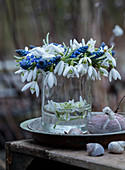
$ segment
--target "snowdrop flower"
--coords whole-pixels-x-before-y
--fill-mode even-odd
[[[54,58],[56,54],[63,53],[64,52],[64,48],[60,45],[62,44],[60,44],[57,46],[52,43],[51,44],[43,46],[44,47],[36,47],[28,51],[31,52],[27,55],[33,55],[38,57],[42,56],[43,59],[49,60],[53,58],[53,56]]]
[[[109,80],[111,83],[112,79],[113,77],[115,80],[120,79],[121,81],[121,77],[119,73],[116,69],[112,68],[109,74]]]
[[[61,44],[55,45],[52,43],[50,44],[45,47],[45,51],[51,54],[54,54],[55,55],[59,53],[63,53],[64,51],[64,49]]]
[[[100,52],[104,52],[108,50],[108,46],[104,46],[106,47],[100,47]]]
[[[88,63],[90,63],[91,65],[92,62],[90,58],[88,57],[84,57],[80,59],[78,66],[78,72],[84,74],[87,72],[88,68]]]
[[[98,80],[101,80],[101,76],[100,71],[98,71],[97,76]]]
[[[85,46],[85,41],[86,40],[82,39],[82,46]]]
[[[86,40],[82,39],[82,43],[78,43],[78,42],[75,38],[72,42],[72,38],[70,41],[70,46],[72,50],[74,50],[78,48],[86,46],[85,45],[85,41]],[[70,50],[69,51],[70,53]]]
[[[37,76],[37,68],[35,66],[34,70],[30,70],[28,76],[27,75],[27,80],[28,82],[32,80],[32,79],[35,80]]]
[[[104,60],[102,66],[105,62],[105,65],[108,58],[111,62],[112,62],[113,66],[116,67],[116,61],[112,56],[109,51],[108,46],[103,46],[105,47],[100,47],[100,52],[104,52],[106,57],[107,57],[107,59],[106,59]],[[109,63],[107,66],[109,67]],[[112,47],[113,49],[113,46]]]
[[[103,76],[108,77],[108,71],[105,69],[101,67],[100,66],[99,71]]]
[[[103,66],[107,67],[108,68],[109,67],[109,63],[107,57],[106,60],[105,58],[101,64]]]
[[[29,72],[28,70],[24,70],[21,75],[21,81],[24,82],[25,82],[28,76]]]
[[[106,76],[104,77],[108,77],[108,71],[105,69],[101,67],[100,66],[97,76],[100,81],[101,79],[101,75]]]
[[[91,79],[94,81],[98,79],[98,74],[95,69],[95,72],[92,72]],[[88,78],[90,78],[89,75]]]
[[[96,69],[91,65],[88,67],[88,76],[92,78],[93,80],[97,79],[98,76],[97,73]]]
[[[113,66],[116,67],[116,61],[111,55],[108,51],[106,52],[105,53],[106,57],[111,61],[112,61]]]
[[[89,47],[87,51],[92,52],[94,52],[95,48],[96,39],[95,41],[91,38],[87,43],[87,44]]]
[[[28,47],[26,46],[24,50],[27,51],[28,51]]]
[[[124,32],[122,28],[118,25],[115,25],[115,27],[112,32],[113,32],[115,36],[122,36]]]
[[[91,65],[92,61],[89,57],[84,57],[79,60],[79,64],[84,63],[85,65],[88,61]]]
[[[98,79],[98,74],[94,74],[94,71],[91,76],[91,79],[94,81]],[[97,72],[96,71],[96,73],[97,73]]]
[[[26,78],[27,79],[29,72],[28,70],[25,70],[21,68],[19,70],[14,73],[16,74],[20,74],[21,72],[21,81],[24,82],[25,82]]]
[[[57,85],[57,81],[56,76],[52,73],[54,72],[49,72],[46,76],[44,82],[45,87],[47,85],[48,85],[50,89],[51,88],[55,85],[53,84]]]
[[[85,106],[85,99],[84,102],[81,96],[80,95],[80,100],[78,102],[74,103],[74,104],[76,108],[80,108]],[[77,111],[79,111],[78,109]]]
[[[79,74],[78,71],[74,66],[70,65],[69,67],[68,63],[65,67],[65,69],[63,73],[64,78],[66,75],[68,79],[70,77],[71,77],[75,75],[76,75],[77,78],[79,78]]]
[[[20,67],[20,69],[15,72],[15,74],[19,74],[25,71],[25,70]]]
[[[48,109],[53,112],[56,113],[57,110],[56,107],[55,103],[51,100],[50,102],[48,99],[48,104],[47,109]]]
[[[47,53],[46,52],[43,56],[42,54],[42,58],[46,60],[54,59],[52,58],[55,57],[55,55]]]
[[[54,70],[54,74],[58,73],[59,77],[61,75],[63,71],[65,66],[64,61],[60,61],[56,66]]]
[[[46,50],[42,47],[36,47],[28,51],[31,52],[27,55],[33,55],[38,57],[42,56],[43,59],[49,60],[53,58],[54,56],[55,58],[55,54],[51,53],[47,52],[49,51],[44,51]]]
[[[31,81],[33,82],[28,83],[23,87],[21,91],[24,91],[27,90],[29,87],[32,94],[35,92],[36,92],[36,97],[40,96],[39,95],[39,87],[36,81]]]
[[[33,55],[39,57],[45,54],[45,52],[44,48],[38,47],[36,47],[28,51],[31,53],[27,55]]]
[[[70,40],[70,45],[73,50],[77,49],[78,48],[82,47],[82,43],[78,43],[78,42],[75,38],[72,42],[72,40]],[[84,42],[84,41],[83,40],[83,42]]]
[[[27,79],[28,82],[32,80],[35,80],[37,76],[37,69],[35,66],[34,70],[29,70],[31,71],[25,70],[21,68],[17,71],[16,70],[15,74],[20,74],[21,72],[21,78],[22,82],[25,82]]]
[[[88,69],[88,63],[84,64],[84,63],[80,64],[78,66],[78,72],[82,74],[86,74]]]

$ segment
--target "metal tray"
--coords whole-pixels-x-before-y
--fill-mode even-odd
[[[98,134],[90,134],[78,135],[74,135],[60,134],[50,133],[46,131],[43,130],[41,124],[41,117],[37,118],[36,118],[25,121],[20,124],[20,127],[26,131],[27,131],[33,134],[32,135],[33,139],[42,144],[54,147],[64,148],[68,148],[85,149],[87,143],[100,143],[103,147],[107,147],[108,144],[113,141],[119,141],[124,140],[125,142],[125,131],[116,132],[112,133]]]

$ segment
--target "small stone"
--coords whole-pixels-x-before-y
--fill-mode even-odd
[[[77,128],[72,128],[72,130],[71,128],[67,134],[70,135],[79,135],[83,134],[83,132]]]
[[[104,150],[103,146],[97,143],[89,143],[85,146],[87,147],[87,152],[89,156],[96,156],[94,157],[98,156],[102,156],[104,154]]]
[[[125,142],[125,141],[115,141],[110,143],[109,142],[108,148],[108,152],[113,153],[120,154],[124,152]]]

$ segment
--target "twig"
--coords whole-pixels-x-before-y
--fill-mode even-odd
[[[118,105],[115,111],[114,112],[114,113],[118,113],[119,108],[121,103],[125,97],[125,96],[123,96]]]

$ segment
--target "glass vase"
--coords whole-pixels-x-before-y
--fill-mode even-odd
[[[77,128],[83,131],[87,130],[86,129],[86,124],[88,115],[91,113],[91,80],[87,79],[86,75],[82,76],[79,78],[76,77],[68,78],[61,76],[56,76],[57,78],[57,86],[50,88],[46,85],[46,87],[44,83],[45,78],[45,74],[43,77],[42,96],[42,126],[44,130],[49,132],[56,133],[62,133],[67,132],[72,128]]]

